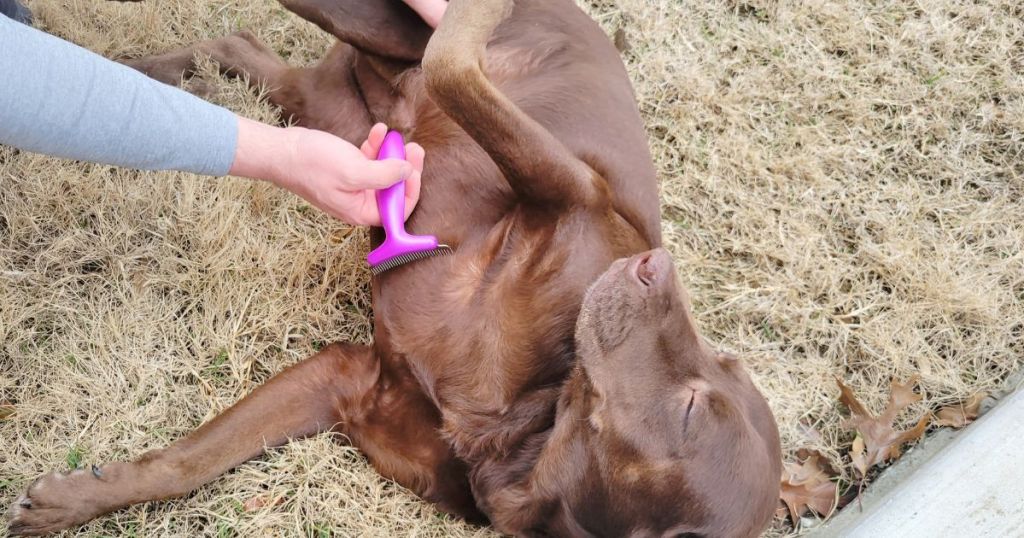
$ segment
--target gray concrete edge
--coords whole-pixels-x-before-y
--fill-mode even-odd
[[[946,450],[956,450],[955,440],[969,432],[971,425],[959,430],[945,428],[934,432],[908,451],[867,486],[858,499],[853,501],[842,510],[806,535],[815,538],[843,537],[849,529],[855,528],[862,519],[871,516],[874,509],[886,503],[890,496],[896,492],[901,484],[934,458]],[[983,409],[983,416],[987,415],[1004,401],[1006,397],[1017,390],[1024,390],[1024,371],[1020,371],[1008,378],[1002,389],[993,395],[996,400],[995,404]],[[804,518],[802,525],[806,528],[807,524],[814,525],[818,520]]]

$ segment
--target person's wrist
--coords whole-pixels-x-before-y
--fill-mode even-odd
[[[279,186],[287,188],[288,178],[285,172],[290,169],[298,146],[296,140],[298,133],[293,131],[297,128],[282,128],[261,123],[247,118],[239,117],[237,146],[234,161],[229,171],[231,175],[269,181]]]
[[[268,168],[268,180],[281,187],[291,190],[292,177],[288,172],[302,169],[303,163],[299,162],[300,146],[300,138],[304,127],[287,127],[278,129],[274,134],[277,150],[274,155],[267,164]]]

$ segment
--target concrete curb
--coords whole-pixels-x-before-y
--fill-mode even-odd
[[[875,538],[893,536],[905,538],[946,536],[991,537],[1024,536],[1024,389],[1017,389],[1024,381],[1024,376],[1019,375],[1007,385],[1012,389],[994,408],[962,431],[942,430],[934,434],[887,470],[867,489],[859,503],[855,501],[821,528],[810,535],[815,538],[848,537]]]

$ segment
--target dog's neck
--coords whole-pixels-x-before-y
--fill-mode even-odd
[[[461,410],[457,413],[444,412],[444,433],[451,443],[456,454],[472,466],[485,460],[509,456],[521,444],[529,438],[545,434],[550,431],[555,421],[556,409],[562,387],[548,387],[531,391],[521,396],[509,407],[498,412],[484,412]]]
[[[503,517],[501,521],[492,521],[496,528],[509,532],[542,526],[561,529],[570,534],[581,534],[568,510],[565,495],[581,480],[590,459],[587,438],[578,431],[587,421],[591,404],[589,382],[578,363],[561,386],[542,389],[530,394],[526,402],[512,413],[511,419],[498,424],[504,426],[486,439],[489,444],[475,461],[470,461],[470,478],[478,504],[488,515]],[[534,417],[528,417],[531,410],[544,410]]]

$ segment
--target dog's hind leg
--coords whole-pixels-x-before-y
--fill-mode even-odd
[[[422,63],[430,96],[446,114],[459,124],[489,155],[502,171],[514,192],[525,202],[531,201],[546,205],[599,205],[608,202],[607,189],[604,180],[539,123],[527,115],[489,81],[484,71],[487,44],[498,25],[512,12],[514,0],[451,0],[444,18],[428,43]]]
[[[101,515],[135,503],[182,496],[230,469],[261,454],[265,448],[283,444],[290,440],[329,430],[343,419],[342,410],[360,406],[368,391],[375,385],[378,373],[378,362],[367,347],[352,345],[332,345],[310,358],[283,371],[226,411],[184,438],[163,449],[151,451],[132,463],[114,463],[63,473],[50,473],[35,480],[10,508],[10,532],[15,535],[29,535],[49,533],[83,523]]]
[[[195,45],[160,54],[134,59],[121,60],[122,63],[142,72],[150,77],[170,85],[179,85],[183,79],[188,78],[195,74],[197,54],[211,57],[220,67],[221,72],[230,76],[249,76],[252,84],[265,86],[271,89],[271,100],[273,96],[273,88],[281,85],[282,78],[289,68],[280,57],[248,31],[243,30],[228,36],[201,42]],[[209,86],[199,85],[195,90],[200,94],[209,92]]]
[[[196,72],[196,58],[206,55],[218,64],[221,73],[233,77],[247,77],[251,85],[266,88],[268,101],[281,108],[283,120],[294,119],[299,125],[330,132],[356,145],[361,144],[372,125],[368,110],[352,74],[356,50],[344,43],[337,43],[315,68],[291,68],[272,50],[247,31],[241,31],[229,36],[202,42],[192,46],[152,56],[121,61],[125,64],[155,79],[176,86]],[[186,87],[200,95],[210,94],[212,86],[204,81],[191,81]]]

